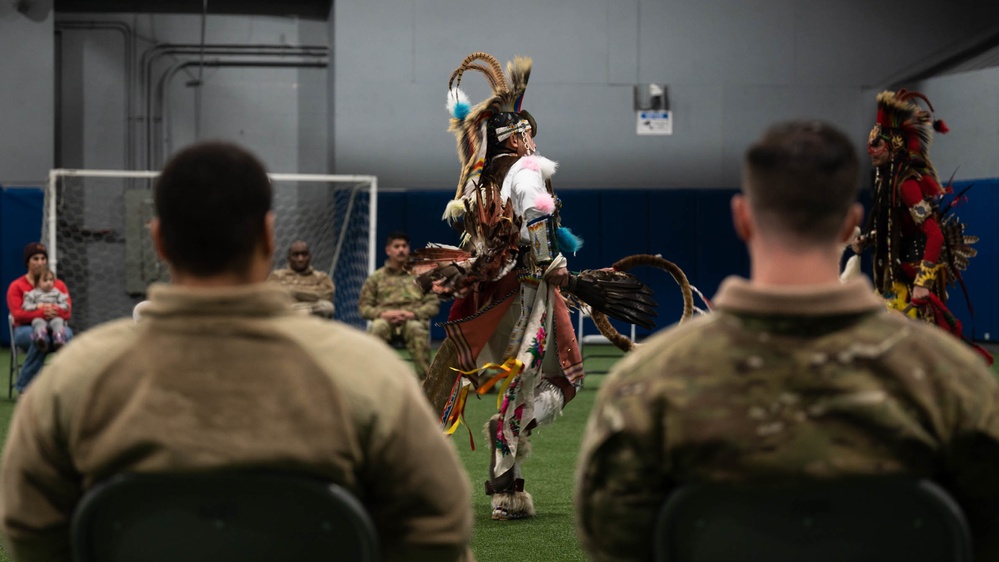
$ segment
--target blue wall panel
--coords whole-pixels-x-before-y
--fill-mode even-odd
[[[974,312],[973,317],[960,285],[950,287],[948,305],[963,323],[965,335],[978,340],[999,340],[999,298],[995,290],[995,280],[999,274],[999,233],[996,228],[996,214],[999,209],[999,179],[960,181],[954,183],[954,194],[958,193],[970,186],[962,199],[951,212],[966,224],[965,234],[977,236],[981,239],[973,246],[978,252],[963,275],[970,302]]]
[[[385,257],[382,247],[389,232],[398,231],[408,232],[407,215],[407,193],[395,191],[393,192],[378,192],[378,212],[376,232],[376,267],[381,267]]]
[[[583,250],[568,259],[571,270],[605,267],[632,253],[660,254],[680,267],[692,283],[711,298],[722,279],[730,275],[749,275],[748,254],[732,228],[729,202],[736,189],[608,190],[560,190],[563,224],[585,239]],[[963,276],[976,314],[972,318],[959,287],[950,288],[950,306],[965,325],[966,334],[979,340],[999,338],[999,297],[991,286],[999,274],[999,229],[994,218],[999,207],[999,179],[955,183],[955,192],[972,183],[966,202],[954,212],[967,224],[967,233],[982,238],[975,246],[979,253]],[[432,242],[457,244],[458,235],[440,217],[452,192],[442,191],[391,191],[378,194],[377,263],[383,262],[382,243],[388,231],[401,230],[409,232],[414,249]],[[41,230],[42,194],[39,189],[11,189],[0,191],[0,277],[4,288],[24,271],[22,248],[28,241],[37,240]],[[681,302],[677,286],[666,273],[642,267],[633,271],[652,287],[660,304],[657,330],[674,323],[680,316]],[[435,322],[445,320],[450,303],[444,303]],[[443,330],[434,326],[432,333],[435,340],[443,339]],[[864,271],[869,271],[870,254],[863,259]],[[0,342],[8,339],[4,330]]]
[[[9,335],[6,326],[6,319],[8,312],[6,301],[6,290],[12,281],[26,272],[23,256],[23,247],[31,241],[39,241],[41,233],[43,211],[43,190],[36,188],[10,188],[0,190],[0,284],[4,292],[3,302],[0,306],[4,327],[0,332],[0,340],[4,345],[9,346]]]
[[[723,279],[731,275],[749,276],[748,254],[743,243],[739,240],[732,226],[730,200],[737,190],[731,189],[697,190],[696,213],[697,217],[695,241],[696,257],[697,287],[710,299]]]
[[[647,190],[609,190],[600,192],[600,209],[601,213],[600,228],[601,253],[598,261],[599,267],[607,267],[626,257],[637,254],[646,254],[649,250],[649,210]],[[655,272],[646,267],[632,269],[631,273],[648,285]],[[631,325],[612,319],[612,323],[618,331],[626,334]]]
[[[597,191],[585,190],[560,190],[558,196],[562,203],[561,216],[562,224],[583,240],[583,246],[576,256],[568,256],[569,268],[574,271],[599,268],[610,264],[601,263],[604,242],[601,238],[602,211],[601,206],[601,193]]]
[[[696,285],[698,277],[696,266],[696,226],[698,219],[696,212],[696,192],[692,190],[662,190],[649,192],[649,237],[647,254],[658,254],[679,267],[687,277],[689,282]],[[659,317],[656,324],[658,330],[677,322],[681,318],[683,308],[682,297],[678,285],[667,272],[658,272],[651,276],[649,285],[654,290],[659,307]],[[695,305],[703,306],[695,297]]]

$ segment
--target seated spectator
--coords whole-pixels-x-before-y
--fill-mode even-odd
[[[335,310],[333,302],[335,291],[334,283],[327,273],[314,270],[311,266],[311,253],[307,243],[301,240],[291,243],[288,252],[288,268],[280,269],[271,272],[269,280],[280,284],[286,288],[295,301],[294,308],[302,312],[326,318],[332,318]]]
[[[168,266],[172,283],[151,285],[140,323],[125,318],[89,330],[56,356],[15,411],[0,469],[0,530],[14,559],[20,562],[70,560],[70,519],[84,491],[117,473],[230,470],[296,470],[346,487],[364,505],[376,526],[383,561],[468,560],[472,521],[469,482],[407,365],[382,342],[349,326],[294,313],[286,290],[266,282],[275,250],[271,186],[262,164],[247,151],[229,143],[209,142],[186,147],[167,163],[152,191],[156,214],[149,231],[156,251]]]
[[[430,331],[429,320],[439,311],[439,299],[432,293],[424,295],[413,275],[403,269],[409,258],[409,236],[401,231],[388,234],[385,249],[387,259],[384,266],[369,276],[362,287],[359,299],[359,307],[362,317],[371,321],[368,331],[388,342],[401,338],[409,352],[418,376],[421,380],[425,378],[430,364]]]
[[[65,297],[64,307],[44,301],[35,301],[34,296],[26,301],[26,296],[41,288],[42,278],[49,271],[47,248],[43,243],[34,242],[26,245],[24,249],[24,258],[28,270],[25,275],[14,280],[9,286],[6,297],[8,309],[13,318],[15,327],[13,344],[28,351],[14,387],[22,395],[44,364],[47,353],[55,351],[71,339],[73,335],[72,330],[64,324],[70,319],[72,303],[68,290],[62,281],[53,278],[52,289]],[[50,334],[47,328],[50,323],[54,326],[62,323],[61,329],[54,329]],[[34,293],[35,297],[41,293]]]
[[[53,351],[58,350],[66,343],[65,327],[65,320],[57,315],[61,312],[69,314],[69,298],[67,293],[55,288],[56,278],[54,272],[47,268],[39,278],[37,288],[25,293],[22,305],[22,309],[26,311],[45,311],[54,308],[57,313],[49,319],[43,318],[34,318],[31,323],[35,345],[43,352],[47,351],[51,345]]]
[[[828,479],[869,475],[894,475],[935,480],[958,500],[969,520],[979,560],[999,560],[999,478],[999,386],[980,356],[955,337],[929,325],[886,310],[864,275],[839,283],[840,250],[860,220],[858,156],[848,138],[826,123],[798,121],[773,126],[746,152],[742,193],[732,199],[733,226],[750,251],[750,279],[727,278],[714,299],[715,312],[657,334],[617,364],[601,388],[586,430],[577,477],[577,530],[591,560],[650,560],[656,516],[668,494],[680,483]]]

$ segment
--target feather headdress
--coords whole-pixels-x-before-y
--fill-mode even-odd
[[[869,136],[869,144],[874,144],[880,138],[888,144],[893,153],[902,152],[915,173],[932,178],[939,185],[937,173],[929,158],[929,150],[935,132],[945,133],[949,130],[943,120],[934,120],[932,114],[934,110],[926,96],[920,93],[902,89],[897,92],[883,91],[877,95],[877,112],[876,123]],[[922,100],[929,109],[923,109],[915,100]]]
[[[476,52],[467,56],[449,78],[447,109],[451,117],[449,129],[455,136],[461,169],[454,199],[448,205],[443,218],[452,220],[464,215],[465,206],[461,199],[471,201],[473,189],[484,166],[488,140],[488,121],[490,117],[503,113],[518,114],[529,122],[534,137],[537,133],[537,125],[529,113],[520,108],[530,75],[532,62],[528,57],[517,57],[507,64],[507,76],[496,58],[484,52]],[[478,71],[486,77],[493,95],[473,107],[464,92],[460,90],[460,83],[465,72],[471,70]]]

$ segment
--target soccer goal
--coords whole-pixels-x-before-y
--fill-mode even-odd
[[[166,267],[155,255],[147,227],[153,215],[152,188],[159,171],[82,170],[51,169],[45,193],[42,239],[48,244],[50,266],[67,285],[73,301],[72,325],[78,332],[110,319],[130,317],[133,306],[144,299],[149,284],[169,280]],[[377,178],[372,176],[287,174],[269,174],[273,185],[277,243],[274,267],[286,267],[287,249],[291,242],[300,239],[309,243],[312,253],[312,266],[331,275],[336,287],[335,301],[336,319],[363,329],[365,324],[359,313],[357,304],[362,284],[375,267],[376,254]]]

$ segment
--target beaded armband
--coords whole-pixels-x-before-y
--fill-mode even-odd
[[[909,212],[915,224],[918,225],[922,224],[932,213],[933,209],[930,203],[925,200],[923,200],[918,203],[909,207]]]
[[[552,215],[545,215],[529,222],[527,228],[530,240],[532,259],[535,264],[541,266],[551,262],[555,257],[559,255],[559,250],[555,231],[556,227],[555,220]]]
[[[943,264],[934,264],[924,260],[921,263],[913,284],[925,288],[931,288],[937,280],[939,271],[943,268]]]

